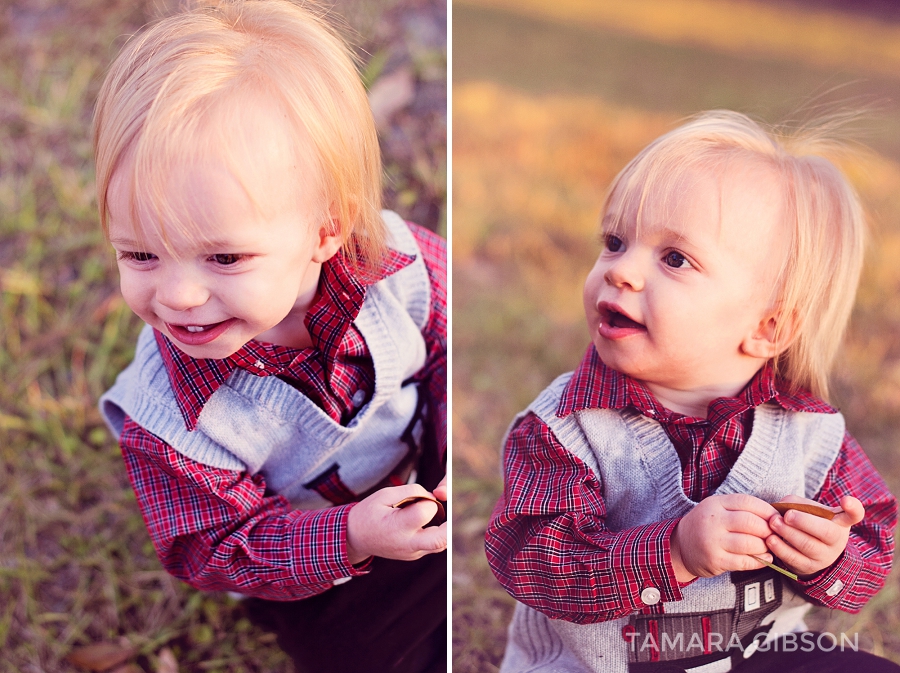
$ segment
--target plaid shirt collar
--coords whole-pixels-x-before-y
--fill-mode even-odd
[[[188,430],[195,430],[200,412],[211,396],[228,378],[234,369],[242,369],[258,376],[279,375],[308,348],[303,350],[251,340],[232,355],[223,359],[194,359],[179,349],[162,333],[155,329],[156,339],[180,410]],[[390,249],[381,267],[375,274],[355,274],[344,254],[340,252],[323,264],[319,284],[319,291],[304,320],[314,346],[322,355],[326,378],[330,380],[342,341],[350,325],[357,317],[365,299],[367,287],[389,276],[412,263],[416,257]]]
[[[677,413],[662,406],[648,388],[640,382],[608,367],[600,359],[592,344],[563,392],[557,411],[559,418],[584,409],[622,409],[631,406],[644,415],[664,423],[693,422],[698,420]],[[736,415],[770,401],[774,401],[785,410],[824,413],[836,413],[836,409],[804,390],[790,391],[783,381],[776,378],[771,363],[767,363],[735,398],[719,398],[710,403],[707,421],[714,427],[718,427]]]

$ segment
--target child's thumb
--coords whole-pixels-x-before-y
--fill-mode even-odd
[[[428,554],[441,552],[447,548],[447,524],[446,522],[438,526],[424,528],[416,532],[413,538],[413,545],[418,551],[422,551]]]
[[[841,498],[840,504],[843,511],[839,513],[834,517],[833,521],[848,528],[860,522],[864,518],[865,510],[861,502],[856,498],[852,496],[845,496]]]

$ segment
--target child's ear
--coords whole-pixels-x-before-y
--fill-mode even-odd
[[[343,244],[339,223],[332,221],[327,225],[322,225],[317,232],[318,240],[313,252],[312,262],[323,263],[327,261],[336,254]]]
[[[796,321],[783,314],[779,309],[765,315],[753,332],[745,338],[741,345],[741,350],[744,354],[757,358],[767,360],[775,357],[784,351],[792,342],[796,333]]]

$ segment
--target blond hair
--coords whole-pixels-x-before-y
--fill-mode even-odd
[[[321,214],[331,233],[340,234],[347,257],[362,271],[375,271],[384,256],[386,234],[381,217],[381,160],[376,132],[366,93],[350,51],[332,27],[321,16],[286,0],[219,0],[152,23],[130,39],[111,66],[100,91],[94,115],[93,128],[99,212],[103,229],[107,233],[109,216],[108,191],[112,176],[126,154],[132,162],[132,208],[136,211],[146,208],[162,221],[179,215],[167,205],[166,188],[172,166],[215,154],[233,168],[237,160],[227,154],[234,134],[231,124],[251,102],[263,101],[289,120],[292,149],[297,155],[305,147],[320,177],[325,212]],[[258,207],[260,199],[249,194]]]
[[[770,169],[780,185],[785,225],[790,229],[790,248],[774,282],[774,304],[782,318],[777,323],[775,336],[777,353],[774,359],[776,374],[794,388],[803,388],[824,399],[828,394],[828,375],[847,326],[855,298],[863,261],[865,221],[859,198],[840,170],[827,157],[844,147],[828,138],[828,125],[791,134],[768,132],[744,114],[728,111],[710,111],[697,116],[649,144],[616,176],[608,191],[603,210],[603,233],[614,233],[621,225],[626,212],[639,218],[649,198],[677,198],[689,171],[700,169],[725,170],[731,162],[744,161]]]

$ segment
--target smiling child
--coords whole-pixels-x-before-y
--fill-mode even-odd
[[[158,21],[131,39],[111,67],[100,93],[93,121],[100,218],[117,258],[123,298],[145,323],[133,361],[101,400],[101,411],[119,440],[130,479],[159,558],[169,572],[199,589],[231,591],[253,597],[244,604],[255,621],[278,632],[279,643],[293,657],[298,671],[441,671],[446,659],[446,524],[428,526],[448,494],[443,469],[446,446],[446,249],[441,238],[380,208],[381,168],[377,137],[365,92],[347,48],[319,16],[283,0],[251,0],[210,5]]]
[[[813,604],[855,612],[882,586],[892,561],[896,501],[844,425],[843,417],[826,402],[828,373],[850,314],[862,263],[863,217],[856,195],[834,165],[817,155],[814,140],[773,138],[747,117],[730,111],[703,114],[650,144],[614,179],[602,214],[602,251],[584,284],[584,308],[593,343],[577,370],[558,378],[511,426],[504,448],[505,489],[487,530],[487,556],[495,575],[518,602],[501,671],[817,671],[898,671],[896,664],[804,632],[803,614]],[[818,502],[837,513],[831,520],[796,510],[780,515],[771,502]],[[790,582],[766,566],[771,562],[798,577]]]

